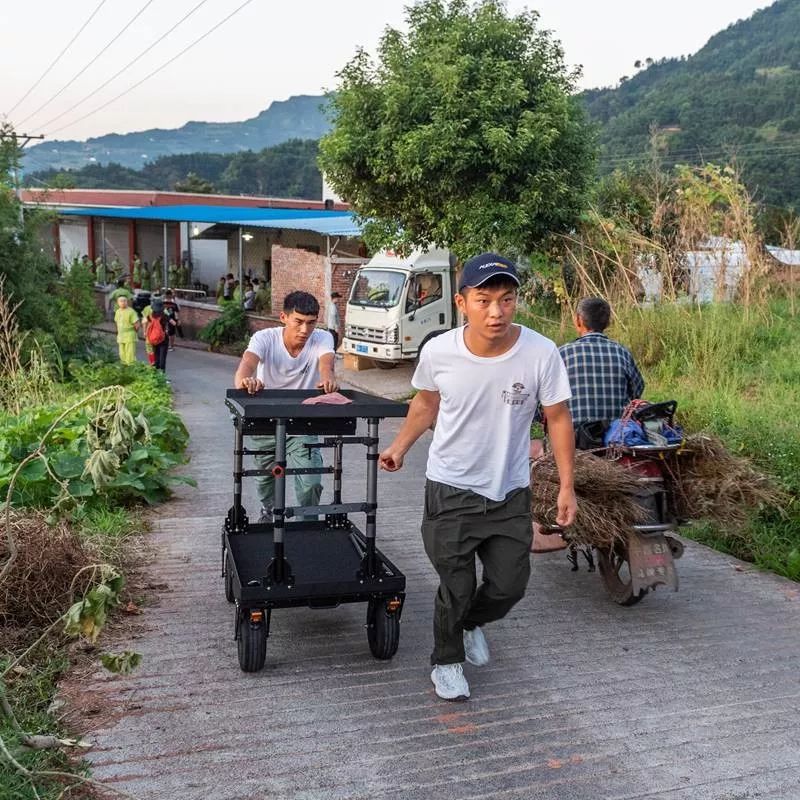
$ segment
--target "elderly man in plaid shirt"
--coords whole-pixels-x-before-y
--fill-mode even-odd
[[[610,339],[604,332],[611,320],[611,308],[603,298],[589,297],[581,300],[576,309],[575,326],[580,338],[559,348],[569,379],[572,397],[568,402],[576,430],[582,423],[618,418],[631,400],[641,397],[644,390],[644,380],[629,349]],[[562,549],[567,546],[560,534],[544,534],[535,523],[532,552],[546,552]],[[540,441],[533,441],[531,448],[531,457],[538,457],[542,451]]]
[[[575,326],[579,335],[578,339],[559,348],[568,373],[573,398],[568,401],[575,428],[585,422],[618,418],[631,400],[641,397],[644,390],[644,380],[629,349],[610,339],[604,332],[611,320],[611,308],[603,298],[589,297],[581,300],[576,308]]]

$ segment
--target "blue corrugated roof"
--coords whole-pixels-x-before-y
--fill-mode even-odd
[[[362,230],[350,212],[301,209],[260,208],[235,206],[176,205],[174,206],[61,208],[58,213],[67,216],[86,216],[172,222],[222,223],[231,225],[309,230],[323,235],[358,236]]]

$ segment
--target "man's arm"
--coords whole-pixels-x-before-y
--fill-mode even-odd
[[[403,466],[404,456],[416,441],[435,421],[438,413],[440,398],[439,392],[426,390],[419,390],[410,404],[408,413],[399,432],[392,443],[380,454],[379,465],[382,469],[390,472],[399,470]]]
[[[322,389],[326,393],[335,392],[338,388],[338,384],[334,372],[335,355],[331,351],[320,356],[319,361],[320,382],[316,387]]]
[[[547,430],[559,475],[560,489],[558,494],[556,524],[565,528],[574,522],[577,508],[577,503],[574,490],[575,435],[571,415],[566,401],[543,407],[544,416],[547,422]]]
[[[234,379],[234,388],[239,389],[246,389],[249,394],[254,394],[264,387],[261,380],[255,377],[255,374],[259,364],[259,358],[254,352],[246,351],[243,355],[236,371]]]

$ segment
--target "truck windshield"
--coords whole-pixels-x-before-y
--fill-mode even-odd
[[[365,270],[360,271],[351,291],[349,302],[356,305],[380,307],[389,307],[397,305],[400,299],[405,282],[405,275],[399,272],[380,270]]]

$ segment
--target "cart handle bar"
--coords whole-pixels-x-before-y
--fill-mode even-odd
[[[288,476],[299,474],[331,474],[335,471],[333,467],[314,467],[312,468],[296,468],[284,469],[284,474]],[[238,473],[234,473],[234,478],[245,477],[255,477],[271,475],[278,477],[273,469],[254,469],[244,470]]]
[[[347,503],[345,504],[336,504],[312,506],[306,506],[290,507],[283,510],[283,517],[290,518],[303,514],[337,514],[356,513],[360,512],[369,513],[374,511],[378,508],[376,503]],[[275,508],[272,513],[277,515],[280,510]]]

